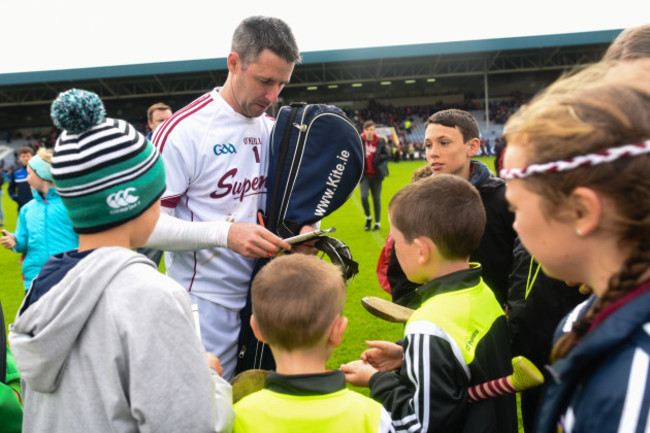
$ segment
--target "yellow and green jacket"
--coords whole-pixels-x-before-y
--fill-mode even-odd
[[[389,415],[380,404],[367,397],[347,389],[344,375],[339,369],[321,374],[283,375],[273,372],[269,373],[263,390],[248,395],[234,405],[235,417],[234,432],[296,433],[301,432],[319,433],[323,432],[353,432],[357,433],[394,432]]]
[[[435,279],[417,289],[421,304],[408,321],[405,328],[403,365],[399,372],[377,372],[370,380],[371,397],[381,402],[390,414],[396,431],[423,432],[430,431],[504,433],[517,432],[516,395],[504,396],[468,404],[468,387],[512,374],[511,358],[506,318],[492,291],[482,280],[480,264],[470,264],[470,268]]]

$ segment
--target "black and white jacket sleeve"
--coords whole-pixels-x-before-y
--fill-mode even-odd
[[[460,354],[454,352],[451,345],[444,336],[438,336],[427,333],[415,333],[407,335],[404,341],[404,355],[403,366],[399,373],[379,372],[372,376],[370,383],[370,396],[381,402],[391,416],[396,432],[460,431],[464,422],[464,415],[467,411],[468,399],[467,392],[469,381],[469,371]]]

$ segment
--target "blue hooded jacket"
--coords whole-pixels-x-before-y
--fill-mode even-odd
[[[535,431],[548,433],[553,432],[644,432],[650,428],[648,414],[650,407],[650,330],[650,280],[612,305],[613,312],[586,334],[564,359],[557,360],[549,369],[553,380],[547,381],[545,395],[540,410]]]
[[[58,194],[54,188],[49,188],[47,195],[44,199],[38,192],[32,190],[34,200],[30,201],[20,209],[19,218],[15,235],[16,244],[13,250],[20,253],[26,253],[22,268],[25,290],[29,289],[32,281],[38,274],[43,265],[51,255],[78,248],[78,236],[74,231],[66,210]]]

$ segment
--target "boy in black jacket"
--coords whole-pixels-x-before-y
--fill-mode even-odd
[[[485,226],[485,213],[478,193],[469,183],[458,176],[441,174],[407,185],[394,196],[389,205],[389,219],[398,259],[409,280],[416,284],[420,305],[408,320],[402,345],[388,342],[367,342],[371,348],[363,353],[360,360],[340,367],[352,385],[370,387],[370,396],[381,402],[391,415],[393,425],[398,431],[421,432],[433,431],[454,432],[513,433],[517,431],[515,395],[502,396],[470,404],[468,400],[468,387],[509,375],[512,371],[506,318],[492,291],[481,279],[481,265],[468,261],[480,240]],[[429,206],[434,199],[438,206]]]
[[[506,305],[508,286],[508,279],[512,266],[512,254],[516,235],[512,227],[514,216],[509,210],[505,197],[505,181],[493,175],[485,164],[471,159],[476,153],[480,146],[478,123],[470,113],[455,108],[434,113],[426,122],[425,144],[427,161],[435,174],[453,174],[469,181],[479,192],[487,217],[486,227],[477,249],[472,254],[470,259],[481,264],[483,268],[483,278],[493,291],[500,305]],[[417,308],[417,300],[413,304],[416,285],[408,281],[395,256],[393,248],[387,274],[392,292],[393,302],[402,305]],[[435,206],[433,200],[430,205]]]

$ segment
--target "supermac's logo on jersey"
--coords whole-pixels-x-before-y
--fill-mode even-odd
[[[217,183],[217,190],[211,193],[210,197],[214,199],[219,199],[229,196],[236,200],[242,201],[246,197],[262,194],[266,194],[267,182],[267,177],[262,175],[251,178],[242,179],[237,177],[238,169],[234,168],[224,174]]]
[[[105,201],[109,207],[112,208],[109,213],[113,214],[125,212],[131,210],[139,205],[139,196],[136,195],[136,188],[130,187],[110,194]]]
[[[236,154],[237,153],[236,148],[233,144],[229,143],[225,143],[227,144],[217,144],[213,146],[213,153],[217,156],[232,154]]]

